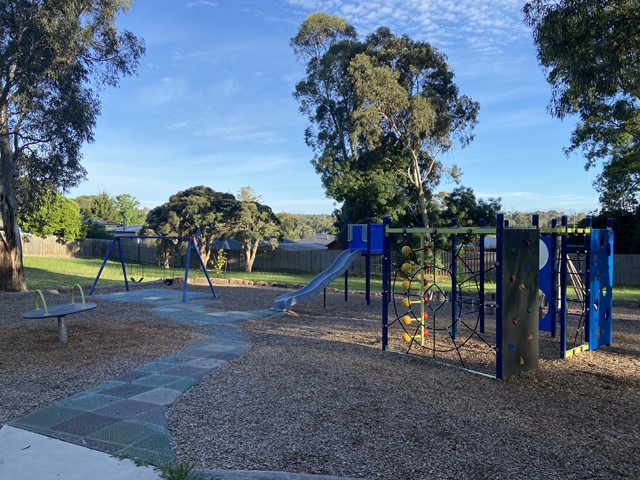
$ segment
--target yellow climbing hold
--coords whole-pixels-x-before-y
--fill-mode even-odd
[[[403,246],[401,251],[404,256],[408,256],[412,251],[411,247],[407,245]]]
[[[401,271],[406,274],[407,274],[411,271],[412,267],[410,263],[403,263],[401,267]]]
[[[408,343],[411,342],[412,338],[409,334],[405,332],[403,335],[403,337],[404,341]]]
[[[409,325],[412,321],[412,318],[408,315],[406,315],[402,317],[402,320],[405,325]]]
[[[402,303],[404,307],[409,308],[411,305],[411,301],[408,297],[404,297],[402,301]]]
[[[411,282],[408,280],[404,280],[402,284],[403,288],[408,291],[410,288]]]
[[[525,361],[523,357],[520,357],[519,365],[520,363],[520,365],[524,365],[525,363]]]

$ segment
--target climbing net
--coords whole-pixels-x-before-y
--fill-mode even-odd
[[[460,245],[452,243],[455,247],[447,249],[439,247],[434,235],[421,237],[421,244],[418,248],[411,247],[405,235],[401,254],[392,265],[391,290],[391,306],[388,325],[389,349],[406,353],[417,353],[438,358],[448,363],[457,364],[463,368],[484,373],[495,371],[495,322],[485,322],[485,317],[495,315],[495,295],[484,291],[487,279],[495,279],[496,270],[494,252],[485,253],[479,244],[472,244],[472,236],[464,236]]]

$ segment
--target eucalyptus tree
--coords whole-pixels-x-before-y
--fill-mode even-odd
[[[553,90],[549,110],[554,117],[563,118],[577,115],[579,120],[572,134],[567,154],[579,150],[585,155],[587,169],[602,163],[602,170],[594,185],[601,195],[600,200],[606,210],[634,212],[640,203],[640,75],[640,4],[634,0],[534,0],[526,3],[524,9],[526,21],[533,29],[533,37],[538,48],[538,58],[547,75],[547,79]]]
[[[241,242],[243,255],[245,259],[245,270],[251,273],[261,242],[267,240],[274,249],[278,244],[277,239],[281,233],[280,222],[270,207],[259,203],[261,197],[255,193],[251,187],[241,187],[238,197],[239,201],[231,218],[231,229],[235,238]]]
[[[457,180],[461,172],[455,165],[445,165],[441,157],[457,143],[464,148],[471,142],[480,104],[461,94],[453,81],[454,75],[442,53],[426,42],[415,41],[406,36],[397,36],[383,26],[362,41],[358,40],[356,31],[344,19],[317,12],[306,19],[291,43],[298,57],[306,61],[306,77],[297,84],[294,95],[300,103],[300,109],[312,123],[305,133],[306,143],[316,152],[312,162],[320,176],[328,196],[343,204],[341,212],[356,216],[350,220],[361,221],[368,216],[376,219],[385,214],[395,218],[406,217],[407,212],[415,213],[415,222],[428,226],[431,191],[446,175]]]
[[[116,24],[116,16],[130,8],[130,0],[2,0],[0,4],[0,216],[5,230],[0,237],[0,290],[25,290],[22,257],[22,249],[17,220],[17,187],[21,179],[30,179],[23,184],[31,191],[67,189],[85,178],[85,171],[81,165],[81,145],[93,140],[92,132],[100,111],[99,90],[105,86],[116,86],[122,76],[133,74],[144,51],[143,41],[128,31],[120,31]]]

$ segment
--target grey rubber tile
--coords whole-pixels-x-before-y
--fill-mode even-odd
[[[156,408],[156,405],[129,399],[125,399],[121,401],[94,411],[94,413],[122,420],[123,419],[128,419],[137,417],[140,415]]]
[[[88,436],[104,428],[117,422],[117,419],[107,417],[91,413],[86,413],[51,427],[51,430],[58,432],[62,432],[80,436]]]
[[[106,395],[114,396],[124,398],[128,398],[138,394],[143,393],[153,388],[153,387],[137,384],[126,383],[101,391],[101,394]]]
[[[135,384],[152,387],[161,387],[163,386],[181,379],[183,377],[176,375],[153,374],[134,381],[133,383]]]
[[[85,411],[86,412],[90,412],[117,402],[121,400],[120,397],[98,394],[89,394],[72,397],[59,402],[59,405],[72,409]]]
[[[45,429],[76,417],[83,414],[84,412],[55,405],[30,414],[29,414],[13,423],[16,426],[31,426],[38,427]]]

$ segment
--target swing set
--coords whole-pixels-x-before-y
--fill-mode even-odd
[[[187,248],[184,277],[182,292],[182,301],[186,303],[187,290],[191,257],[191,253],[194,252],[199,262],[199,264],[206,278],[213,297],[218,298],[204,263],[196,245],[194,237],[186,236],[115,236],[108,249],[98,273],[88,294],[92,295],[103,271],[116,246],[122,270],[125,287],[126,292],[130,291],[129,284],[129,277],[133,283],[140,283],[144,278],[144,271],[138,279],[128,276],[121,240],[129,240],[154,239],[163,241],[165,257],[166,255],[166,241],[187,241]],[[173,279],[163,278],[163,283],[170,286],[173,282]]]

